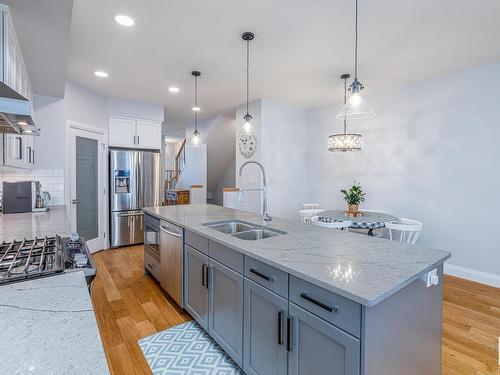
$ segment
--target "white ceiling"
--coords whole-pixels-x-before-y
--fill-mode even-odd
[[[199,84],[199,95],[203,118],[244,103],[245,83],[245,45],[240,36],[243,31],[252,31],[257,35],[251,46],[251,98],[276,97],[305,108],[313,107],[341,100],[342,82],[338,77],[341,73],[353,71],[353,0],[209,0],[74,0],[68,70],[68,78],[103,94],[161,104],[167,107],[167,120],[176,125],[192,118],[193,83],[190,71],[196,68],[202,72]],[[360,0],[360,59],[359,78],[366,87],[366,94],[445,73],[500,60],[500,21],[500,2],[495,0],[380,0],[374,1]],[[135,19],[135,27],[125,28],[116,24],[113,18],[118,13],[127,13]],[[30,69],[36,87],[43,88],[40,70],[51,71],[51,66]],[[92,74],[97,69],[108,71],[109,79],[99,79]],[[171,85],[179,86],[182,91],[178,95],[169,94],[167,88]],[[63,4],[64,0],[43,0]],[[27,0],[10,0],[16,4]]]
[[[0,2],[9,6],[25,62],[33,89],[36,93],[63,98],[66,78],[66,72],[69,50],[71,21],[73,0],[0,0]]]

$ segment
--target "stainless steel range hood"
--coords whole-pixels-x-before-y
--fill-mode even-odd
[[[32,103],[14,90],[2,82],[0,82],[0,133],[9,133],[22,134],[39,135],[38,129],[35,125],[32,112]]]

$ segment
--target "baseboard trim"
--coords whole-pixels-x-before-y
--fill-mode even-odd
[[[444,266],[444,273],[449,275],[458,277],[466,279],[495,287],[500,288],[500,276],[495,274],[479,271],[463,267],[445,263]]]

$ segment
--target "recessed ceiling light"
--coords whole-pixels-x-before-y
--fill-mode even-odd
[[[171,86],[173,87],[169,87],[168,90],[169,92],[173,93],[177,93],[181,90],[177,87]]]
[[[108,77],[108,73],[103,71],[95,71],[94,74],[98,77],[102,78],[106,78]]]
[[[202,109],[199,107],[192,107],[192,110],[195,111],[199,111]]]
[[[24,130],[23,133],[30,134],[34,133],[31,131],[33,130]]]
[[[135,21],[130,17],[122,14],[119,14],[115,16],[115,21],[119,24],[123,26],[130,27],[134,25]]]
[[[17,124],[21,126],[26,126],[28,125],[26,121],[17,121]]]

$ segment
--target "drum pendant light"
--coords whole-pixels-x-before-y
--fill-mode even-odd
[[[202,74],[198,71],[192,71],[191,73],[194,78],[194,105],[192,109],[194,113],[194,117],[195,129],[193,135],[192,141],[195,145],[199,144],[201,140],[200,137],[200,133],[197,128],[198,114],[199,110],[200,112],[200,108],[198,105],[198,82],[197,84],[198,77]]]
[[[355,51],[354,74],[354,79],[349,89],[352,94],[336,116],[336,118],[341,120],[344,119],[350,120],[367,118],[375,116],[375,113],[370,106],[369,106],[361,95],[361,91],[364,87],[358,80],[357,74],[358,56],[358,0],[355,0]]]
[[[244,136],[253,135],[254,131],[252,123],[251,124],[252,117],[249,112],[249,51],[249,47],[250,41],[254,39],[254,34],[250,32],[246,32],[242,34],[242,38],[246,43],[246,113],[243,117],[244,122],[240,132],[240,135]]]
[[[344,132],[340,134],[333,134],[328,137],[328,150],[332,152],[361,151],[362,147],[362,135],[360,134],[347,133],[347,119],[345,115],[343,119],[344,128]],[[351,76],[348,74],[344,74],[340,76],[344,81],[344,105],[347,101],[347,79]]]

